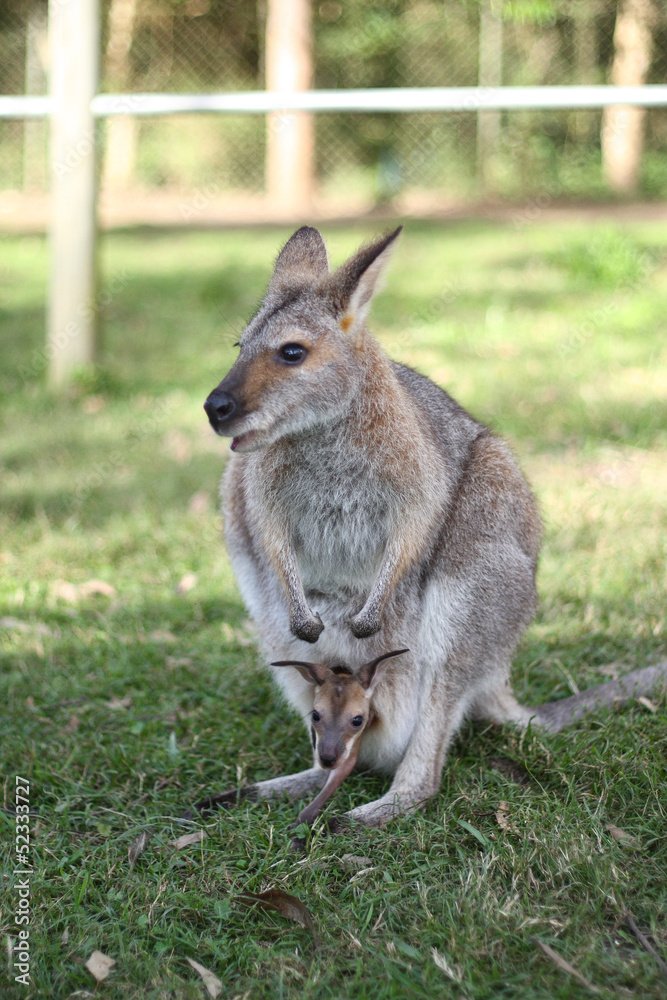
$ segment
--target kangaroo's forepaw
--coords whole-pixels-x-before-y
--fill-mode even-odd
[[[379,615],[365,612],[363,610],[349,620],[349,626],[354,636],[358,638],[367,638],[377,633],[381,627],[381,623]]]
[[[310,643],[315,643],[324,629],[324,626],[318,613],[311,614],[307,617],[300,617],[291,621],[290,626],[292,632],[297,638]]]
[[[406,815],[423,806],[434,793],[434,790],[422,795],[419,790],[400,792],[391,789],[384,795],[376,800],[357,807],[344,814],[344,819],[352,825],[357,823],[370,827],[381,827],[393,820]]]
[[[290,846],[290,850],[294,853],[301,855],[307,854],[307,846],[305,838],[297,837],[293,837]]]
[[[321,823],[317,829],[317,835],[322,838],[348,831],[352,823],[343,815],[331,818],[324,816]],[[294,821],[289,826],[290,831],[296,831],[305,821],[312,830],[314,819],[320,814],[319,810],[314,818],[306,820],[302,819],[302,814]],[[296,850],[305,848],[306,843],[306,839],[295,836],[292,841],[292,849]]]
[[[353,824],[343,814],[338,816],[335,816],[327,820],[327,830],[330,836],[348,832]]]
[[[194,807],[195,813],[190,812],[183,814],[182,819],[192,819],[196,816],[206,815],[220,809],[225,809],[232,808],[244,799],[249,799],[253,802],[257,797],[256,787],[251,785],[238,789],[232,789],[221,793],[217,793],[195,803]]]

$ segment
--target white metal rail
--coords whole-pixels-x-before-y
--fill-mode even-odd
[[[99,0],[51,0],[51,94],[47,96],[0,96],[0,120],[49,118],[51,126],[52,258],[47,347],[50,380],[55,386],[64,382],[77,365],[89,363],[94,356],[97,303],[95,290],[96,142],[95,119],[119,115],[148,116],[199,113],[254,114],[301,111],[320,113],[419,112],[455,113],[460,112],[577,109],[599,109],[613,105],[652,107],[667,106],[667,85],[634,87],[588,86],[403,88],[355,90],[319,90],[289,93],[265,91],[192,94],[98,94]]]
[[[631,105],[645,107],[667,106],[667,85],[650,85],[635,87],[578,85],[574,86],[501,87],[461,87],[316,90],[294,93],[261,91],[181,94],[167,93],[98,94],[91,100],[91,111],[96,118],[122,115],[153,116],[190,113],[262,114],[279,111],[343,112],[457,112],[488,110],[540,110],[599,109],[614,105]],[[2,96],[0,100],[0,118],[36,118],[49,116],[54,109],[54,99],[47,96]]]

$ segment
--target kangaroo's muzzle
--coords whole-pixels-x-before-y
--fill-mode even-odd
[[[217,434],[225,435],[225,426],[230,419],[238,414],[239,408],[235,399],[228,393],[219,389],[215,389],[208,397],[204,404],[204,408],[212,427]]]

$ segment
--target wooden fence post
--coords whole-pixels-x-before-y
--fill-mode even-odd
[[[97,308],[96,289],[96,126],[91,110],[91,101],[98,87],[99,45],[99,0],[49,0],[49,55],[50,91],[54,101],[50,141],[50,181],[52,198],[50,244],[51,268],[47,328],[48,380],[53,387],[63,386],[77,368],[92,364],[95,358]]]
[[[292,111],[271,113],[267,121],[266,183],[269,198],[288,213],[297,214],[309,211],[314,185],[314,124],[312,114]],[[313,72],[311,0],[268,0],[265,57],[267,90],[288,93],[311,89]]]
[[[618,105],[604,109],[601,138],[603,176],[610,188],[618,194],[628,195],[633,193],[638,183],[643,149],[645,108]],[[645,84],[651,64],[653,37],[653,27],[656,13],[652,0],[622,0],[618,7],[614,37],[614,56],[611,71],[611,83],[622,86],[639,86]]]

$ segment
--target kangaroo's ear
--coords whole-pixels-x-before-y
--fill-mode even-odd
[[[322,685],[331,675],[330,669],[323,664],[309,663],[298,661],[278,661],[270,664],[278,667],[287,666],[291,666],[296,668],[299,672],[308,682],[318,686]]]
[[[356,675],[356,679],[366,691],[366,697],[370,699],[377,685],[380,681],[384,674],[388,665],[383,661],[410,651],[407,649],[401,649],[384,654],[372,661],[363,665]]]
[[[295,232],[280,251],[269,286],[269,293],[311,282],[328,273],[328,260],[326,247],[321,235],[315,228],[304,226]]]
[[[332,278],[330,288],[330,299],[343,330],[352,333],[358,332],[362,328],[369,310],[372,297],[379,287],[380,279],[392,253],[395,241],[403,227],[399,225],[397,229],[364,246],[336,271]]]

